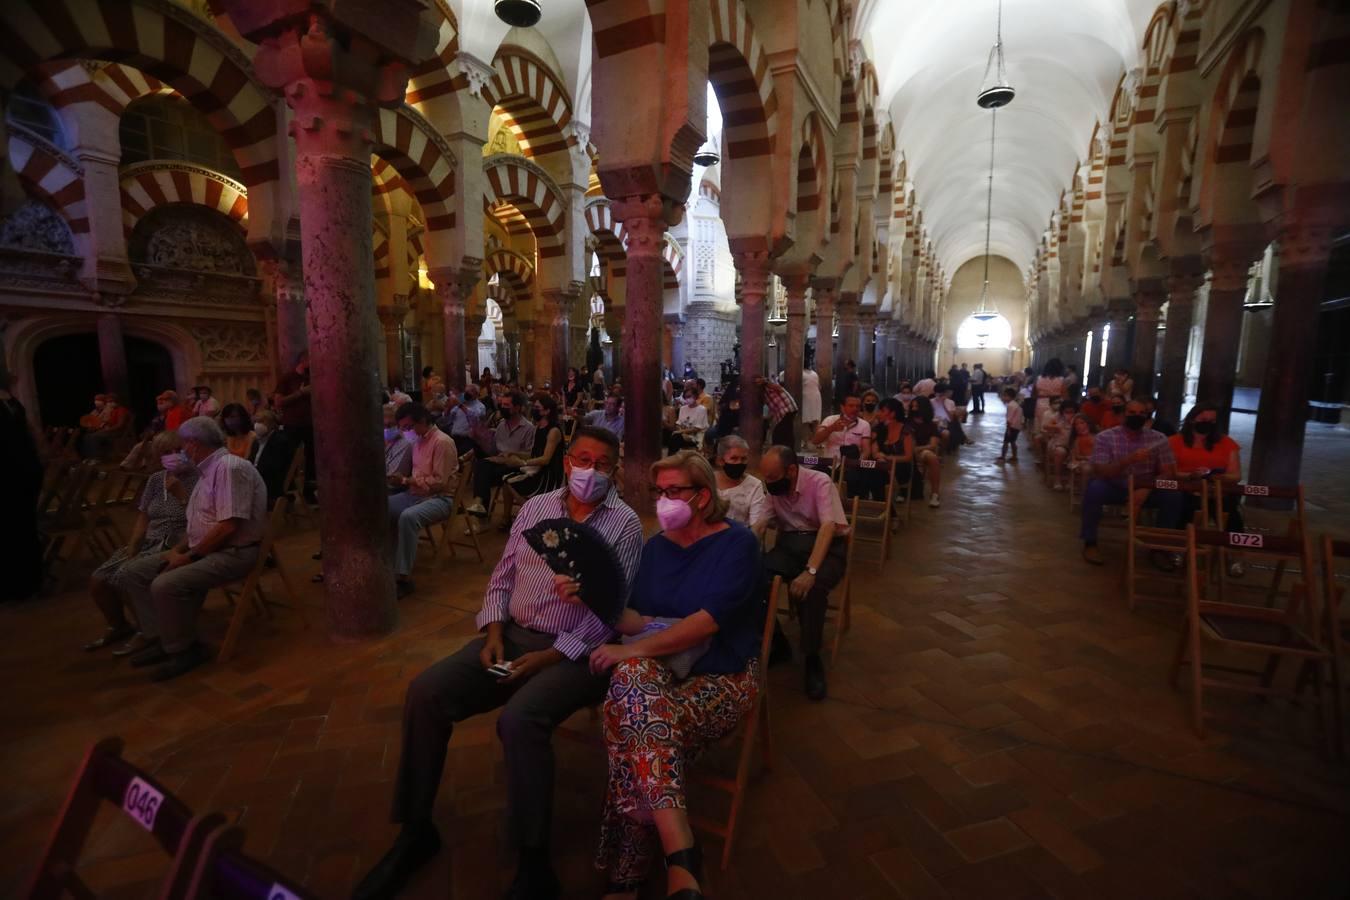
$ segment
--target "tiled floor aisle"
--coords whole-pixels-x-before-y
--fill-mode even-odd
[[[754,785],[731,870],[709,875],[709,895],[717,898],[1050,897],[1345,897],[1350,778],[1311,753],[1308,736],[1276,709],[1258,738],[1222,732],[1197,741],[1185,721],[1185,701],[1163,679],[1178,623],[1163,606],[1127,613],[1116,568],[1090,569],[1079,561],[1064,497],[1043,489],[1030,462],[1000,470],[989,462],[1002,429],[1001,416],[971,429],[980,444],[947,464],[943,509],[916,508],[891,562],[857,562],[857,616],[823,705],[803,700],[798,670],[775,669],[772,678],[778,766]],[[133,759],[151,769],[196,809],[225,809],[248,830],[247,848],[304,881],[322,897],[343,897],[394,834],[386,819],[403,689],[409,678],[468,639],[488,566],[434,562],[422,557],[418,594],[406,602],[399,631],[383,641],[341,647],[285,618],[248,635],[236,660],[161,687],[108,657],[81,654],[77,647],[99,629],[80,592],[0,611],[0,630],[9,637],[0,674],[8,686],[0,767],[0,891],[17,896],[84,747],[102,735],[122,735]],[[417,898],[495,898],[509,876],[501,842],[502,766],[490,717],[456,733],[437,815],[450,847],[408,893]],[[561,745],[556,850],[569,898],[596,897],[600,879],[590,868],[605,763],[596,748]],[[157,859],[144,832],[110,812],[92,838],[85,875],[108,897],[141,897]],[[316,537],[310,531],[286,539],[284,553],[318,605],[308,580]],[[218,600],[208,626],[222,629]]]

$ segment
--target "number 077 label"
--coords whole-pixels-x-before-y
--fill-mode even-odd
[[[155,788],[139,777],[134,777],[128,785],[123,800],[122,808],[131,818],[148,831],[153,831],[155,821],[164,796]]]
[[[1228,534],[1229,544],[1232,546],[1241,547],[1262,548],[1264,543],[1263,535],[1255,533],[1240,533],[1232,532]]]

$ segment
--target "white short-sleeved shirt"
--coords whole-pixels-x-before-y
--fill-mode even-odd
[[[824,454],[833,460],[839,458],[839,448],[843,446],[861,446],[863,440],[871,437],[872,433],[871,425],[860,417],[845,430],[829,434],[824,445]],[[836,414],[825,418],[819,427],[826,428],[830,427],[840,420],[841,416]]]
[[[200,476],[189,498],[186,512],[188,547],[197,547],[218,522],[228,519],[240,519],[241,523],[225,546],[244,546],[256,543],[262,539],[266,528],[268,515],[266,485],[253,464],[221,448],[197,465]]]
[[[764,518],[768,513],[767,494],[762,481],[754,476],[746,474],[740,484],[718,491],[719,495],[728,501],[729,505],[727,516],[731,519],[749,526]]]

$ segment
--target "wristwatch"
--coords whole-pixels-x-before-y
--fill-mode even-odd
[[[813,575],[811,576],[816,576],[818,571],[816,567],[807,566],[806,570],[808,574]]]

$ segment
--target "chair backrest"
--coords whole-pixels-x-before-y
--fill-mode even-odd
[[[842,484],[844,472],[851,469],[870,470],[880,470],[888,472],[888,476],[885,503],[888,510],[894,495],[896,461],[892,459],[888,461],[865,459],[842,459],[839,468],[841,473],[840,480]],[[870,503],[879,501],[864,501]]]
[[[1137,508],[1133,500],[1135,490],[1168,491],[1198,495],[1199,499],[1196,510],[1192,518],[1196,524],[1203,525],[1205,521],[1205,512],[1208,508],[1209,488],[1208,482],[1202,479],[1188,479],[1166,478],[1138,479],[1131,473],[1128,479],[1128,491],[1129,497],[1126,501],[1129,527],[1131,536],[1139,526]],[[1182,522],[1183,527],[1188,523]]]
[[[305,446],[303,442],[299,442],[294,449],[292,459],[283,483],[283,492],[288,494],[298,490],[303,495],[305,476]]]
[[[80,514],[92,490],[96,487],[94,480],[98,472],[95,460],[85,460],[73,468],[63,483],[57,497],[57,504],[52,513],[56,520],[74,519]]]
[[[767,678],[768,661],[771,650],[776,623],[776,617],[780,595],[783,585],[782,576],[775,575],[770,587],[765,618],[763,625],[759,658],[759,678],[762,684]]]
[[[240,828],[228,826],[216,829],[207,839],[193,872],[184,900],[313,900],[315,895],[269,866],[246,855],[242,850],[244,835]]]
[[[453,494],[455,504],[458,509],[463,509],[469,494],[472,490],[472,473],[476,458],[476,452],[471,449],[459,455],[457,460],[458,482]]]
[[[1285,608],[1289,620],[1294,621],[1301,615],[1304,619],[1304,625],[1310,635],[1316,636],[1320,629],[1315,610],[1311,609],[1311,587],[1315,575],[1310,537],[1306,534],[1292,535],[1277,535],[1242,532],[1229,532],[1212,529],[1198,529],[1193,522],[1188,527],[1188,550],[1197,550],[1202,547],[1223,548],[1240,551],[1250,558],[1280,561],[1297,560],[1300,568],[1297,574],[1297,581],[1290,590],[1288,602]]]
[[[259,553],[257,567],[262,568],[271,553],[275,543],[284,530],[287,516],[293,507],[303,501],[295,492],[290,492],[278,497],[269,514],[268,523],[259,547]]]
[[[1322,617],[1326,627],[1327,637],[1335,659],[1342,659],[1342,629],[1347,625],[1340,619],[1340,603],[1345,598],[1346,589],[1337,582],[1337,559],[1350,560],[1350,540],[1335,540],[1329,535],[1323,535],[1322,542],[1323,581],[1324,591]]]
[[[1288,534],[1295,535],[1305,532],[1307,528],[1303,485],[1299,484],[1292,486],[1265,485],[1246,482],[1234,482],[1215,475],[1212,480],[1214,493],[1215,521],[1220,523],[1220,527],[1226,527],[1227,514],[1222,507],[1223,497],[1258,498],[1293,501],[1293,508],[1287,528]]]
[[[181,896],[188,883],[200,849],[210,831],[224,823],[224,816],[217,813],[194,817],[190,810],[150,775],[122,759],[123,742],[118,738],[108,738],[93,746],[86,755],[32,879],[26,896],[35,900],[53,900],[67,895],[94,896],[75,874],[79,854],[90,833],[102,802],[115,804],[151,836],[173,860],[157,894],[160,898]]]

